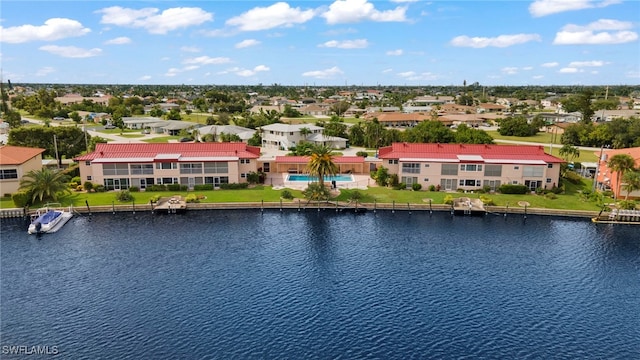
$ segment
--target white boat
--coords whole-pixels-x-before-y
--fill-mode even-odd
[[[28,228],[28,234],[49,233],[53,233],[57,231],[72,218],[73,214],[71,206],[67,209],[61,208],[57,203],[58,207],[53,206],[54,204],[46,204],[45,207],[39,209],[31,217],[32,221]]]

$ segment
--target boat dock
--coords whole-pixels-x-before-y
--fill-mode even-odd
[[[461,197],[453,200],[452,206],[454,214],[463,215],[485,215],[486,211],[484,204],[480,199],[473,199],[466,197]]]
[[[153,211],[159,213],[177,213],[186,211],[187,207],[186,202],[181,196],[176,195],[171,197],[165,198],[160,198],[157,203],[153,206]]]
[[[613,208],[609,214],[603,214],[602,210],[596,217],[592,218],[593,223],[618,224],[640,225],[640,210],[629,210],[617,209]]]

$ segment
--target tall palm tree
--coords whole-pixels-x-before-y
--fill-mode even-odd
[[[333,162],[332,149],[324,145],[317,145],[312,147],[309,161],[307,165],[310,175],[318,177],[318,182],[320,186],[324,186],[324,175],[335,175],[338,171],[338,166]]]
[[[622,187],[626,192],[625,201],[628,200],[630,193],[640,189],[640,171],[629,171],[624,174]]]
[[[573,146],[570,144],[566,144],[562,146],[563,147],[559,150],[559,154],[567,161],[570,161],[580,156],[580,151],[577,147]]]
[[[611,171],[616,173],[617,182],[617,188],[615,192],[616,198],[617,198],[621,185],[620,180],[624,173],[633,169],[635,165],[635,161],[631,155],[625,154],[616,154],[611,157],[608,162],[607,165]]]
[[[57,200],[59,194],[62,193],[69,192],[67,184],[68,177],[65,174],[58,170],[51,170],[47,168],[44,168],[40,170],[32,170],[26,173],[20,181],[20,190],[23,190],[31,194],[31,201],[33,202],[37,199],[41,202],[44,200]]]

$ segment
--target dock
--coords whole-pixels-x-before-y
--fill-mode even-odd
[[[617,209],[613,208],[611,212],[607,214],[602,211],[596,217],[592,218],[593,223],[615,224],[640,225],[640,210],[631,210]]]
[[[185,212],[187,208],[185,200],[180,196],[176,195],[176,196],[161,198],[158,201],[153,207],[153,211],[156,213],[163,213],[172,214]]]
[[[454,214],[459,215],[485,215],[486,211],[484,204],[480,199],[473,199],[466,197],[461,197],[453,200],[452,206]]]

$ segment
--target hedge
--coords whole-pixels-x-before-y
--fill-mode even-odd
[[[527,186],[519,184],[502,184],[498,189],[499,192],[503,194],[526,194],[530,192],[531,190]]]

